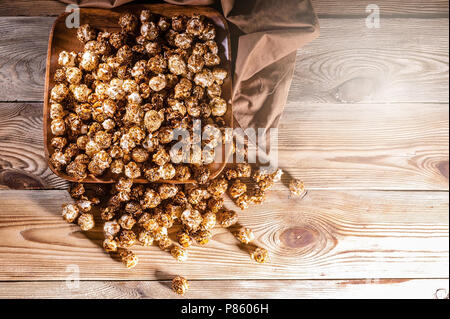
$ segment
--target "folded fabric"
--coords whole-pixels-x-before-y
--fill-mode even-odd
[[[296,51],[319,35],[319,23],[309,0],[221,0],[217,3],[213,0],[164,0],[168,3],[182,5],[221,5],[223,15],[232,25],[232,35],[234,63],[233,95],[232,100],[235,118],[241,128],[262,128],[267,129],[277,127],[281,115],[284,109],[292,79],[296,58]],[[110,8],[132,2],[132,0],[60,0],[66,3],[75,3],[80,6]],[[163,2],[161,1],[145,1],[149,2]]]

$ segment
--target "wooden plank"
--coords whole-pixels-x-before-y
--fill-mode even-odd
[[[44,96],[43,92],[44,88],[44,76],[46,65],[46,55],[50,30],[53,22],[54,18],[40,17],[29,18],[25,17],[18,18],[14,17],[2,17],[0,20],[0,49],[0,101],[43,101]]]
[[[336,103],[349,102],[385,103],[392,102],[448,102],[448,19],[394,19],[384,18],[380,29],[366,29],[364,19],[321,19],[321,37],[300,50],[289,98],[290,101],[305,102],[332,102]],[[45,61],[49,30],[55,18],[49,17],[17,18],[1,17],[0,22],[0,41],[2,45],[0,52],[0,101],[43,101]]]
[[[448,14],[448,1],[440,0],[414,0],[410,1],[394,0],[380,0],[375,3],[379,6],[382,15],[393,16],[410,15],[431,16]],[[56,15],[64,11],[66,5],[55,0],[36,0],[32,1],[26,0],[3,0],[0,3],[0,16],[25,16]],[[373,3],[373,1],[367,0],[344,0],[340,1],[332,0],[312,0],[316,13],[321,17],[331,15],[360,16],[367,16],[365,10],[368,5]]]
[[[27,0],[2,0],[0,3],[0,16],[56,16],[65,11],[67,4],[65,4],[56,0],[35,0],[31,1]]]
[[[41,280],[66,280],[70,264],[79,268],[80,280],[168,280],[179,273],[191,279],[235,279],[344,279],[379,278],[448,278],[449,240],[449,194],[445,192],[364,192],[310,191],[303,200],[290,199],[287,189],[271,192],[266,203],[240,214],[241,223],[254,230],[256,237],[255,244],[267,248],[272,260],[266,264],[256,264],[249,259],[248,247],[241,247],[227,229],[217,228],[213,239],[207,247],[194,246],[189,251],[189,261],[179,264],[166,252],[161,252],[158,247],[133,248],[140,258],[140,264],[133,270],[128,270],[119,262],[103,252],[101,246],[101,223],[91,232],[81,233],[77,226],[65,223],[60,216],[61,204],[69,200],[67,193],[62,191],[0,191],[0,280],[6,281]],[[232,204],[227,201],[226,206],[233,208]]]
[[[303,179],[310,189],[332,188],[337,189],[436,190],[448,190],[449,170],[449,116],[448,105],[440,104],[414,104],[320,105],[289,102],[279,125],[278,140],[279,166],[286,171],[283,181],[286,185],[293,177]],[[66,189],[68,184],[50,172],[47,166],[43,152],[42,129],[42,103],[0,103],[0,187],[16,189]]]
[[[448,170],[449,164],[449,114],[448,105],[440,104],[335,104],[321,105],[290,102],[286,108],[279,125],[279,164],[287,173],[282,180],[287,184],[292,177],[301,178],[311,188],[379,189],[400,190],[448,190],[449,176]]]
[[[382,18],[379,30],[366,28],[364,19],[355,20],[341,19],[321,19],[321,36],[298,52],[294,76],[289,98],[290,101],[324,103],[324,102],[341,103],[443,102],[449,102],[448,78],[449,26],[449,19],[394,19]]]
[[[51,298],[64,299],[103,299],[107,298],[128,299],[209,299],[214,298],[229,299],[307,299],[311,298],[318,299],[348,298],[393,299],[439,299],[448,296],[449,286],[449,279],[366,279],[362,280],[247,280],[243,281],[235,280],[222,280],[190,281],[190,288],[187,294],[182,297],[175,294],[170,290],[170,281],[80,281],[78,287],[61,282],[0,282],[0,299],[26,298],[47,299]]]
[[[25,189],[49,189],[54,188],[67,189],[68,183],[56,176],[48,167],[44,152],[43,136],[42,127],[43,123],[42,116],[42,103],[33,104],[21,103],[0,104],[0,188]]]

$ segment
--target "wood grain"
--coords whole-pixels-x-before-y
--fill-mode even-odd
[[[279,164],[287,173],[282,180],[287,184],[292,177],[303,179],[310,188],[380,189],[413,190],[448,190],[449,176],[448,170],[449,156],[449,116],[448,105],[440,104],[330,104],[324,105],[289,102],[280,122],[278,148]]]
[[[294,76],[289,98],[290,101],[322,103],[382,103],[405,102],[449,102],[448,82],[449,19],[394,19],[382,18],[379,30],[366,28],[364,19],[321,19],[321,36],[298,52]]]
[[[375,3],[380,7],[381,14],[389,16],[399,16],[406,15],[423,16],[448,15],[448,1],[438,0],[414,0],[410,1],[394,0],[379,0]],[[0,16],[32,16],[49,15],[53,16],[58,15],[65,10],[66,5],[55,0],[2,0],[0,3]],[[365,11],[366,6],[374,1],[366,0],[341,0],[337,5],[335,0],[312,0],[316,13],[321,17],[331,15],[335,16],[339,15],[364,17],[368,15]]]
[[[52,22],[55,18],[37,17],[31,18],[1,17],[0,22],[0,81],[1,85],[0,90],[0,101],[43,101],[44,75],[46,64],[46,54],[49,34]]]
[[[380,29],[366,29],[364,19],[321,19],[321,36],[298,52],[297,62],[289,100],[298,102],[311,103],[331,102],[336,103],[353,102],[378,103],[401,102],[441,102],[445,103],[449,102],[448,83],[448,19],[396,19],[384,18]],[[0,49],[0,89],[0,101],[43,101],[46,47],[49,32],[54,18],[48,17],[14,18],[2,17],[0,21],[0,41],[3,45]]]
[[[326,105],[306,104],[289,102],[280,123],[278,136],[279,166],[285,170],[283,181],[286,185],[292,177],[304,180],[309,189],[322,189],[327,188],[342,189],[431,190],[448,190],[449,164],[449,116],[448,105],[440,104],[360,104]],[[42,131],[42,103],[0,103],[0,187],[16,189],[67,189],[67,183],[52,174],[47,167],[43,150]]]
[[[11,103],[7,104],[0,104],[0,188],[23,189],[48,189],[52,188],[67,189],[68,183],[55,175],[48,167],[44,153],[44,149],[42,129],[43,122],[42,117],[42,103]]]
[[[112,298],[119,299],[209,299],[219,297],[225,299],[275,299],[279,298],[294,299],[362,298],[375,299],[435,299],[448,298],[449,284],[448,279],[365,279],[361,280],[248,280],[244,281],[234,280],[214,280],[190,281],[190,288],[187,294],[183,297],[174,294],[170,288],[170,281],[81,281],[78,288],[69,289],[65,281],[45,282],[0,282],[0,299],[24,298],[96,299]]]
[[[449,194],[445,192],[364,192],[310,191],[303,200],[290,199],[286,188],[284,191],[273,191],[265,204],[240,214],[241,223],[253,229],[256,236],[255,244],[267,248],[271,255],[271,261],[263,266],[250,261],[248,247],[240,246],[227,229],[216,229],[212,242],[206,247],[194,247],[190,249],[188,263],[178,263],[168,253],[160,251],[157,247],[144,248],[138,247],[132,249],[141,257],[139,266],[131,271],[103,252],[101,246],[101,222],[93,232],[81,233],[77,226],[65,223],[60,216],[61,204],[69,200],[67,193],[62,191],[0,191],[0,280],[67,280],[67,265],[78,265],[80,272],[80,280],[166,280],[177,274],[182,274],[193,280],[200,279],[329,279],[394,278],[444,278],[448,275],[449,243]],[[233,204],[227,202],[226,206],[233,208]]]

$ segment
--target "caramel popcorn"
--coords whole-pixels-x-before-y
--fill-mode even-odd
[[[223,208],[224,202],[223,198],[222,198],[212,197],[214,198],[210,198],[207,203],[207,208],[213,213],[217,213]]]
[[[115,239],[107,238],[103,241],[103,247],[105,251],[109,253],[110,252],[116,252],[118,249],[118,245],[116,240]]]
[[[136,235],[133,231],[129,230],[122,230],[119,235],[118,240],[119,247],[124,248],[128,248],[134,245],[136,241]]]
[[[303,197],[306,193],[305,187],[303,182],[299,180],[292,180],[289,185],[290,193],[297,197]]]
[[[268,261],[269,257],[268,251],[266,249],[262,248],[256,248],[255,251],[252,252],[251,257],[252,259],[258,263],[265,263]]]
[[[150,246],[153,244],[154,240],[153,236],[151,232],[146,230],[142,230],[139,234],[138,239],[140,243],[144,246]]]
[[[194,232],[198,230],[203,219],[201,214],[200,214],[198,210],[187,208],[181,215],[181,221],[184,227],[190,232]]]
[[[236,212],[231,210],[225,210],[218,214],[217,218],[218,222],[222,227],[227,228],[232,226],[238,222],[238,216]]]
[[[75,183],[70,186],[69,192],[71,196],[71,197],[76,199],[81,197],[85,192],[85,189],[83,184],[79,183]]]
[[[158,240],[158,246],[159,246],[161,250],[166,251],[172,248],[172,242],[167,235],[162,235]]]
[[[227,169],[225,173],[226,178],[229,180],[237,179],[238,177],[238,172],[234,169]]]
[[[250,178],[251,176],[251,167],[249,164],[245,163],[240,163],[236,165],[236,170],[239,178]]]
[[[180,295],[184,295],[187,291],[189,288],[189,284],[187,280],[183,277],[179,276],[176,276],[172,281],[172,290],[176,293]]]
[[[120,254],[122,261],[126,267],[126,268],[130,269],[136,267],[136,266],[138,263],[138,257],[131,251],[126,250],[122,250],[120,253]]]
[[[70,223],[74,222],[79,215],[80,214],[80,210],[79,209],[76,205],[72,204],[65,204],[64,206],[63,204],[62,214],[63,218],[68,222]]]
[[[116,220],[111,220],[113,221],[108,221],[104,223],[103,231],[106,238],[113,238],[118,235],[121,230],[121,228],[119,224]]]
[[[197,231],[193,236],[194,240],[199,244],[201,245],[205,245],[209,242],[212,237],[212,232],[209,230],[204,229]]]
[[[155,191],[152,189],[147,189],[144,195],[144,197],[141,203],[141,204],[144,209],[153,208],[157,207],[161,202],[161,198],[159,194]]]
[[[85,43],[92,40],[96,39],[97,35],[97,31],[91,26],[89,24],[85,24],[85,25],[80,26],[77,31],[77,37],[81,42]]]
[[[245,209],[249,208],[251,202],[250,197],[246,194],[244,194],[240,196],[236,199],[236,205],[240,207],[241,210],[245,210]]]
[[[207,212],[203,215],[203,219],[200,225],[200,228],[203,230],[211,230],[215,227],[216,223],[216,214],[210,211],[208,212]]]
[[[95,224],[93,215],[88,213],[83,213],[78,219],[78,225],[79,225],[81,230],[86,231],[88,231],[94,228]]]
[[[75,52],[71,52],[63,51],[59,54],[58,60],[58,64],[64,67],[72,67],[76,65],[77,54]]]
[[[90,211],[91,211],[93,204],[88,198],[84,197],[84,198],[77,200],[76,204],[82,213],[87,213]]]
[[[177,234],[177,240],[179,244],[183,247],[187,248],[191,246],[192,244],[192,239],[190,235],[187,232],[183,231],[182,231]]]
[[[229,189],[229,193],[231,197],[235,199],[246,193],[247,189],[247,186],[239,180],[235,180],[231,185]]]
[[[183,249],[184,248],[174,245],[173,245],[170,251],[171,254],[177,261],[182,262],[186,261],[188,257],[188,253],[187,250]]]
[[[138,257],[128,249],[137,243],[143,246],[150,246],[155,242],[179,261],[186,261],[187,249],[194,241],[203,246],[211,240],[216,223],[226,228],[238,224],[237,213],[224,207],[225,193],[229,193],[241,210],[264,201],[267,190],[282,177],[281,169],[272,174],[265,172],[254,173],[256,188],[248,191],[243,179],[251,177],[251,167],[247,164],[239,164],[213,179],[208,164],[215,161],[214,149],[222,143],[229,143],[233,141],[226,133],[225,115],[228,110],[228,102],[222,96],[222,87],[229,74],[222,66],[215,28],[209,19],[201,15],[164,17],[144,9],[139,15],[124,13],[119,18],[120,32],[96,30],[87,24],[77,29],[77,36],[82,43],[80,52],[61,52],[58,58],[59,67],[53,76],[56,84],[50,90],[50,137],[51,149],[49,160],[53,168],[81,181],[89,175],[118,179],[113,187],[96,187],[92,185],[72,184],[70,193],[77,203],[63,206],[63,218],[70,222],[77,222],[84,231],[94,228],[94,213],[102,219],[104,236],[103,247],[106,252],[118,252],[127,268],[136,267]],[[191,134],[182,146],[193,147],[188,155],[171,147],[177,142],[177,129],[185,129]],[[239,241],[248,245],[255,237],[250,229],[242,227],[233,233]],[[189,285],[183,277],[174,280],[174,290],[183,295]],[[252,258],[259,263],[268,259],[268,252],[261,248],[252,252]],[[178,185],[167,182],[173,179],[183,182],[195,180],[197,184]],[[141,176],[152,184],[132,184]],[[168,232],[176,232],[177,245],[171,242]],[[200,136],[195,134],[195,121],[201,123]],[[92,207],[101,204],[98,210]]]
[[[253,232],[251,229],[247,228],[241,228],[233,235],[242,243],[247,244],[254,240],[255,237]]]
[[[148,213],[143,213],[138,222],[141,227],[148,231],[155,231],[159,226],[158,222]]]
[[[131,230],[135,224],[136,222],[136,221],[131,214],[124,214],[119,218],[118,222],[122,229]]]

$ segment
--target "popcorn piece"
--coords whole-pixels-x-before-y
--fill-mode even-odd
[[[103,247],[105,251],[109,253],[112,252],[116,252],[118,249],[117,241],[114,239],[110,238],[106,238],[103,242]]]
[[[56,84],[52,89],[50,95],[51,99],[56,102],[61,102],[67,97],[69,93],[69,89],[63,84]]]
[[[223,207],[224,202],[223,198],[218,198],[214,197],[210,199],[209,198],[207,205],[208,209],[213,213],[218,213]]]
[[[217,198],[223,196],[221,195],[225,194],[228,188],[228,183],[226,179],[223,178],[219,178],[212,181],[211,182],[207,189],[210,194]]]
[[[186,261],[188,257],[188,253],[187,250],[186,250],[181,247],[174,245],[173,245],[170,251],[172,256],[177,260],[177,261],[182,262]]]
[[[177,234],[177,240],[179,244],[183,247],[187,248],[191,246],[192,244],[192,240],[190,236],[187,232],[182,231]]]
[[[162,235],[158,240],[158,246],[159,246],[161,250],[166,251],[170,250],[172,246],[172,242],[167,235]]]
[[[130,269],[136,267],[136,266],[138,263],[138,257],[132,251],[124,250],[120,252],[120,254],[122,261],[126,267],[126,268]]]
[[[141,227],[148,231],[150,231],[152,232],[158,229],[159,225],[157,221],[148,213],[143,213],[138,222]]]
[[[238,222],[238,216],[236,212],[231,210],[225,210],[218,214],[218,221],[221,226],[225,228],[232,226]]]
[[[67,67],[72,67],[76,65],[77,54],[74,52],[73,52],[61,51],[58,58],[58,63],[60,66]]]
[[[134,245],[136,241],[136,235],[133,231],[129,230],[122,230],[118,238],[118,243],[119,247],[124,248],[128,248]]]
[[[299,180],[292,180],[289,185],[290,193],[297,197],[303,197],[306,195],[306,191],[303,182]]]
[[[139,233],[139,242],[144,246],[150,246],[153,244],[154,240],[153,236],[151,232],[146,230],[144,230]]]
[[[180,55],[175,55],[177,54],[170,56],[168,60],[168,65],[170,72],[176,75],[181,75],[186,73],[187,69],[186,63],[184,61]]]
[[[117,236],[121,230],[121,228],[119,224],[116,220],[111,220],[113,221],[108,221],[104,223],[103,231],[106,238],[113,238]]]
[[[88,213],[83,213],[78,219],[78,224],[80,227],[82,231],[88,231],[94,228],[95,224],[93,215]]]
[[[118,222],[119,224],[123,229],[130,230],[132,229],[136,222],[136,221],[131,214],[124,214],[119,218]]]
[[[239,231],[238,231],[234,234],[237,239],[242,243],[247,244],[254,240],[255,237],[253,231],[249,228],[240,228]]]
[[[126,13],[122,15],[121,15],[119,19],[119,24],[122,29],[123,32],[128,33],[134,33],[137,31],[139,24],[139,19],[134,15],[130,13]]]
[[[74,183],[76,184],[71,184],[69,191],[70,194],[72,198],[77,199],[84,195],[85,191],[84,185],[80,183]]]
[[[230,187],[229,192],[230,196],[235,199],[246,193],[247,189],[247,186],[239,180],[235,180]]]
[[[145,209],[154,208],[158,206],[161,202],[161,198],[159,194],[152,189],[147,189],[144,195],[144,197],[141,203],[142,207]]]
[[[212,212],[208,212],[203,215],[203,219],[200,225],[200,228],[203,230],[211,230],[215,227],[217,219],[216,218],[216,214]]]
[[[167,199],[172,198],[178,193],[178,188],[176,185],[170,184],[161,184],[158,189],[161,199],[163,200]]]
[[[203,219],[201,215],[198,210],[192,209],[186,209],[181,215],[181,221],[184,227],[190,232],[194,232],[198,230]]]
[[[227,111],[227,102],[223,99],[219,97],[214,97],[211,101],[210,106],[211,104],[211,107],[212,115],[217,116],[224,116]]]
[[[200,230],[194,234],[194,239],[197,243],[201,245],[205,245],[209,242],[212,237],[212,232],[208,230]]]
[[[172,290],[176,293],[180,295],[185,295],[185,294],[189,288],[189,284],[187,280],[183,277],[179,276],[176,276],[172,281]]]
[[[242,211],[246,209],[249,208],[251,201],[248,195],[246,194],[244,194],[239,197],[238,197],[236,201],[236,205],[240,207]]]
[[[64,205],[63,206],[62,215],[65,220],[70,223],[74,222],[79,215],[80,213],[79,209],[76,205],[72,204],[66,204]]]
[[[96,39],[97,35],[97,31],[91,26],[89,24],[85,24],[85,25],[80,26],[77,31],[77,39],[83,43]]]
[[[251,258],[258,263],[265,263],[268,261],[269,257],[269,255],[267,250],[263,248],[256,248],[254,252],[253,253],[252,251]]]

